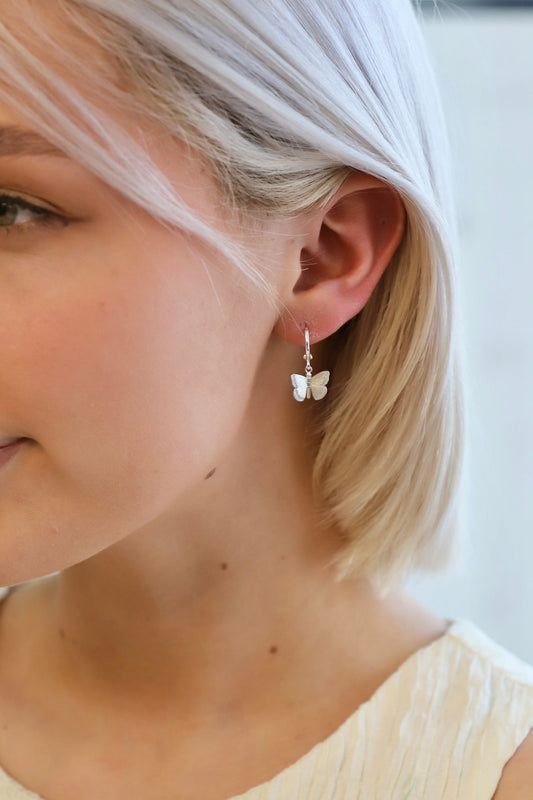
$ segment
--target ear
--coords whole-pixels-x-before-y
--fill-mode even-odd
[[[331,335],[364,307],[402,239],[406,224],[406,211],[400,196],[396,190],[379,179],[362,172],[354,172],[344,182],[325,207],[313,210],[305,219],[301,245],[292,256],[295,279],[289,292],[283,299],[284,306],[274,330],[290,343],[301,345],[304,339],[304,324],[308,323],[311,342],[317,342]]]

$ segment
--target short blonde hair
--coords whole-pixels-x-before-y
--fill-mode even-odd
[[[0,21],[0,66],[10,82],[0,84],[0,96],[19,109],[50,139],[87,168],[161,220],[198,233],[232,260],[269,297],[269,282],[244,253],[188,210],[150,158],[150,153],[120,130],[99,105],[74,88],[72,77],[81,77],[101,96],[146,115],[195,148],[207,160],[226,200],[235,211],[260,220],[269,215],[294,215],[325,203],[354,169],[377,176],[400,193],[408,215],[404,238],[365,308],[331,337],[337,353],[327,400],[318,405],[312,434],[316,444],[313,482],[323,525],[337,527],[344,541],[337,558],[338,576],[366,575],[386,585],[418,569],[432,569],[445,561],[457,526],[460,477],[463,455],[463,397],[458,372],[455,296],[456,229],[450,184],[448,140],[434,76],[416,14],[408,0],[269,0],[268,4],[235,0],[58,0],[49,6],[72,30],[100,46],[122,78],[114,83],[64,40],[37,22],[29,9],[25,31],[13,30]]]

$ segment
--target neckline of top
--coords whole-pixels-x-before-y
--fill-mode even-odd
[[[468,629],[472,626],[467,621],[446,619],[448,625],[444,633],[412,653],[384,680],[370,697],[356,708],[334,731],[318,742],[309,750],[270,779],[247,790],[243,793],[233,796],[226,800],[255,800],[265,788],[278,781],[285,781],[291,773],[303,770],[308,762],[316,758],[319,752],[326,748],[330,748],[352,726],[387,694],[395,683],[418,662],[426,658],[447,645],[449,641],[454,639],[463,643],[468,634]]]
[[[377,704],[389,691],[391,686],[399,680],[404,673],[408,672],[415,663],[444,647],[452,639],[457,639],[462,642],[471,625],[463,620],[447,620],[448,625],[444,633],[412,653],[386,678],[369,698],[355,709],[334,731],[318,742],[308,751],[268,780],[252,787],[243,793],[233,796],[226,800],[254,800],[255,796],[275,781],[283,781],[293,772],[300,770],[322,750],[330,746],[338,739],[365,713],[373,706]],[[33,800],[44,800],[40,796],[32,792],[17,781],[4,770],[0,763],[0,771],[16,786],[25,790]],[[10,591],[16,586],[0,588],[0,605]]]

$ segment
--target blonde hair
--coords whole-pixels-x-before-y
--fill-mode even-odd
[[[323,524],[338,528],[344,542],[336,560],[339,577],[364,574],[386,585],[416,569],[432,569],[445,561],[458,521],[458,492],[463,450],[463,399],[458,373],[455,310],[456,229],[450,184],[448,142],[433,71],[414,9],[408,0],[272,0],[260,4],[239,0],[59,0],[47,9],[82,38],[99,45],[121,78],[113,82],[99,63],[90,64],[63,34],[55,35],[29,11],[23,32],[0,22],[0,65],[10,84],[0,84],[0,96],[19,109],[50,139],[83,165],[166,224],[194,231],[232,260],[272,302],[269,283],[245,252],[191,213],[150,158],[149,149],[125,134],[97,100],[101,97],[152,119],[203,154],[230,208],[251,218],[300,213],[327,201],[351,171],[359,170],[381,178],[400,194],[408,214],[405,236],[365,308],[331,337],[337,349],[329,394],[317,410],[313,433],[316,443],[313,483]],[[73,86],[74,77],[92,89],[91,96]]]

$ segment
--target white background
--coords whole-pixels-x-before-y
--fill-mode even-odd
[[[424,27],[441,88],[452,143],[462,251],[460,267],[467,369],[469,420],[467,474],[465,486],[466,538],[462,560],[451,574],[410,582],[411,591],[435,611],[449,618],[471,618],[493,638],[533,664],[533,10],[467,11],[452,7],[440,17],[426,14]]]

